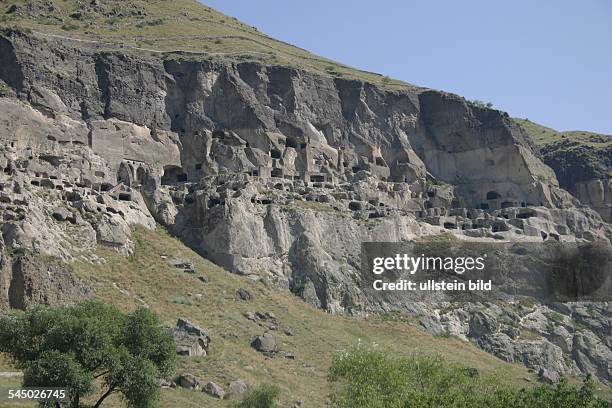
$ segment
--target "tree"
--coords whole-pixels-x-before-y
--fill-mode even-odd
[[[158,317],[147,309],[139,308],[126,315],[113,306],[96,301],[88,301],[75,306],[54,308],[39,305],[20,314],[14,313],[0,317],[0,351],[8,353],[19,367],[24,369],[23,385],[27,387],[67,387],[71,407],[79,407],[81,398],[94,393],[96,381],[102,383],[104,391],[94,406],[98,408],[111,393],[120,393],[131,407],[150,407],[159,395],[158,379],[172,373],[176,357],[173,338],[168,331],[161,327]]]

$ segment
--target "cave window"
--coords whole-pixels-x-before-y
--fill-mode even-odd
[[[221,130],[220,130],[213,131],[213,135],[212,133],[213,138],[219,139],[223,139],[225,136],[225,132]]]
[[[377,166],[380,166],[385,167],[386,165],[382,157],[376,157],[375,162]]]
[[[352,167],[352,172],[355,173],[359,172],[361,169],[362,171],[361,167],[355,166],[356,167]]]
[[[120,193],[118,197],[120,201],[131,201],[132,197],[131,198],[131,194],[127,193]]]
[[[325,182],[325,176],[323,175],[311,175],[310,177],[310,181],[313,182]]]
[[[202,163],[199,163],[195,165],[195,169],[198,170],[202,170]]]
[[[487,191],[486,199],[488,200],[492,200],[501,198],[501,195],[495,191],[489,191],[488,193]]]
[[[445,222],[444,224],[444,228],[447,229],[456,229],[456,225],[454,223],[450,222]]]
[[[281,159],[281,153],[280,151],[276,149],[272,149],[270,153],[271,158],[276,159]]]
[[[143,167],[139,167],[136,172],[138,184],[142,185],[145,183],[146,177],[146,171]]]
[[[480,208],[480,209],[484,210],[488,210],[489,208],[489,204],[487,203],[481,203]]]
[[[178,166],[166,166],[161,180],[162,185],[168,185],[179,182],[183,182],[187,181],[187,175],[184,173],[182,168]]]
[[[286,147],[297,148],[297,143],[294,139],[290,138],[287,138],[285,143]]]
[[[259,171],[257,170],[252,170],[252,176],[256,176],[255,177],[259,176]]]
[[[282,169],[274,168],[273,170],[272,168],[271,175],[273,177],[281,177],[283,176],[283,172]]]
[[[47,140],[54,142],[56,141],[56,138],[52,136],[48,135],[50,136],[47,136]]]
[[[113,186],[109,183],[102,183],[100,186],[100,190],[106,192],[111,190]]]

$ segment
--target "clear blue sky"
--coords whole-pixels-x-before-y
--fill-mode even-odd
[[[524,117],[559,130],[587,130],[612,134],[612,0],[524,0],[502,1],[480,0],[433,0],[425,1],[377,0],[318,0],[298,1],[276,0],[203,0],[205,4],[257,27],[260,31],[318,54],[361,69],[377,72],[418,85],[455,92],[467,98],[493,102],[496,108],[509,112],[513,116]]]

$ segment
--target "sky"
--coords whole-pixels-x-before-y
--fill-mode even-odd
[[[276,0],[203,0],[206,5],[256,27],[268,35],[306,49],[314,53],[360,69],[376,72],[417,85],[453,92],[468,98],[493,103],[495,108],[506,111],[512,116],[526,118],[558,130],[586,130],[612,135],[612,0],[524,0],[502,1],[480,0],[377,0],[316,0],[298,1]]]

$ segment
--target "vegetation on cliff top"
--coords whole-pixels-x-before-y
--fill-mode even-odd
[[[0,23],[4,26],[17,26],[52,35],[96,42],[107,48],[117,47],[125,51],[129,49],[155,53],[170,52],[188,54],[190,58],[208,58],[212,57],[236,60],[254,60],[271,65],[279,65],[314,71],[323,75],[361,80],[389,88],[406,87],[406,83],[378,74],[359,70],[313,54],[305,50],[267,36],[257,29],[216,11],[195,0],[155,1],[133,0],[129,1],[109,0],[0,0]]]
[[[516,123],[520,125],[531,138],[538,147],[542,147],[562,140],[566,140],[575,141],[582,145],[591,146],[597,148],[605,147],[612,144],[612,136],[586,131],[558,131],[531,121],[528,119],[512,118]]]

